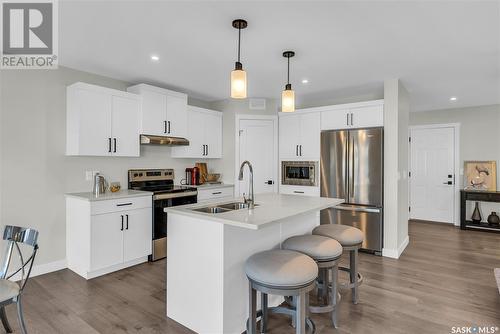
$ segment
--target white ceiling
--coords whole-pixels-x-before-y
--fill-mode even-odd
[[[59,1],[59,41],[60,64],[132,82],[148,82],[184,91],[197,98],[209,101],[229,98],[229,75],[236,59],[237,31],[230,24],[234,18],[246,18],[250,24],[242,32],[242,62],[248,76],[248,96],[254,97],[279,98],[286,80],[286,61],[281,54],[286,49],[296,50],[296,56],[291,61],[291,81],[299,99],[335,99],[336,95],[356,94],[365,87],[380,89],[385,78],[400,78],[410,92],[414,111],[500,103],[500,5],[498,1],[287,1],[98,1]],[[155,63],[149,59],[153,53],[161,59]],[[303,86],[301,78],[309,78],[309,84]],[[450,96],[457,96],[457,102],[449,102]]]

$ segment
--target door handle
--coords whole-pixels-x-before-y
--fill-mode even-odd
[[[299,145],[299,155],[302,156],[302,145]]]
[[[292,191],[295,193],[300,194],[304,194],[304,191]]]
[[[349,126],[349,113],[346,113],[346,125]]]
[[[171,122],[169,121],[167,121],[168,125],[168,134],[172,133],[171,132]]]
[[[114,144],[114,149],[113,153],[116,153],[117,151],[117,139],[115,138],[113,138]]]
[[[130,229],[129,228],[129,216],[130,215],[126,214],[126,230]]]
[[[296,156],[300,155],[298,153],[298,146],[300,145],[296,145]]]
[[[267,182],[266,180],[264,184],[269,185],[273,185],[274,183],[274,181],[272,180],[267,180]]]
[[[111,153],[112,151],[112,147],[111,138],[108,138],[108,152]]]
[[[205,156],[205,146],[203,143],[202,148],[202,156]]]
[[[446,181],[448,182],[443,182],[444,185],[453,185],[453,182],[451,181]]]
[[[206,148],[206,154],[208,157],[209,153],[209,146],[207,143]]]
[[[351,113],[351,126],[353,126],[353,113]]]
[[[164,124],[164,133],[167,133],[167,122],[165,119]]]
[[[124,217],[125,216],[121,215],[121,231],[125,230],[124,229]]]

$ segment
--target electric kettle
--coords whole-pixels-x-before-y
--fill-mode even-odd
[[[96,173],[94,178],[93,193],[96,197],[97,196],[104,194],[106,192],[107,184],[107,183],[104,177],[98,173]]]

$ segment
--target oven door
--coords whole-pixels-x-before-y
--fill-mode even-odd
[[[153,217],[152,254],[149,258],[150,261],[155,261],[166,257],[167,235],[167,219],[168,214],[164,212],[164,208],[169,207],[190,204],[197,203],[197,194],[194,192],[186,196],[182,195],[178,197],[168,198],[162,198],[169,196],[167,194],[163,195],[154,196],[153,207]],[[175,194],[169,194],[172,195],[180,195],[180,193]]]
[[[282,161],[282,184],[285,185],[313,186],[317,186],[316,178],[317,162],[312,162]]]

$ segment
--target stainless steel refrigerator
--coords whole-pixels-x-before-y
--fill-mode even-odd
[[[368,128],[366,129],[321,131],[321,152],[320,181],[322,197],[343,198],[345,203],[337,207],[321,211],[321,224],[334,223],[353,226],[363,230],[365,237],[362,249],[381,255],[383,243],[383,128]]]

